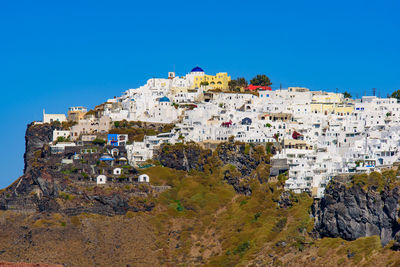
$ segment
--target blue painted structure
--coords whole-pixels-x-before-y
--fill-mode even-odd
[[[109,155],[104,155],[98,160],[103,161],[112,161],[115,159]]]
[[[108,134],[108,144],[112,146],[118,146],[118,134]]]
[[[193,72],[203,72],[205,71],[201,68],[197,66],[195,67],[190,71]]]
[[[170,102],[170,99],[167,97],[165,96],[161,98],[160,97],[159,102]]]

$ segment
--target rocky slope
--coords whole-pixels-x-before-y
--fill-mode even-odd
[[[133,168],[124,168],[125,176],[120,176],[114,184],[101,187],[96,187],[95,177],[100,173],[111,171],[114,167],[100,164],[96,158],[101,156],[103,152],[107,151],[106,147],[100,147],[88,146],[92,149],[98,150],[97,154],[83,154],[71,164],[61,164],[64,158],[72,159],[73,155],[80,152],[80,147],[74,152],[59,154],[52,154],[48,145],[52,138],[52,131],[60,126],[46,124],[35,125],[29,124],[26,133],[26,151],[24,157],[25,163],[24,174],[11,185],[0,192],[0,210],[10,210],[27,213],[36,212],[62,212],[70,215],[74,215],[86,212],[107,215],[124,214],[128,211],[147,211],[154,208],[154,202],[130,201],[138,196],[157,195],[159,190],[148,185],[141,185],[130,183],[132,177],[138,172]]]
[[[314,207],[315,223],[315,231],[319,237],[339,237],[348,240],[354,240],[361,237],[379,236],[383,245],[396,238],[396,234],[398,234],[400,229],[400,224],[398,223],[399,213],[398,214],[400,196],[398,187],[390,188],[388,185],[380,191],[376,187],[372,187],[338,179],[331,182],[325,193],[325,197],[318,202]]]
[[[259,178],[261,182],[268,179],[269,173],[269,159],[270,155],[267,154],[263,145],[251,145],[238,142],[226,142],[218,145],[214,152],[209,149],[204,149],[200,146],[194,143],[171,145],[163,145],[155,157],[164,166],[175,169],[188,171],[192,170],[212,172],[214,168],[219,168],[225,166],[224,171],[224,177],[226,181],[234,187],[237,192],[248,195],[251,194],[251,190],[247,183],[250,176],[255,175]],[[259,173],[254,172],[260,167]]]
[[[270,178],[270,155],[264,145],[251,145],[232,141],[219,144],[213,151],[194,143],[162,146],[156,157],[158,165],[145,170],[151,177],[151,185],[136,183],[132,178],[138,175],[138,171],[125,165],[123,179],[113,177],[107,185],[97,186],[93,179],[99,172],[109,172],[114,166],[98,163],[96,159],[109,150],[106,146],[96,146],[92,144],[60,154],[52,154],[48,145],[54,125],[45,125],[28,126],[26,137],[25,170],[24,175],[0,193],[0,262],[39,262],[77,266],[170,266],[174,265],[205,266],[351,266],[399,266],[399,231],[398,214],[400,194],[396,173],[391,171],[380,174],[358,175],[345,179],[334,179],[327,188],[325,198],[315,202],[308,194],[295,194],[283,190],[285,175]],[[91,148],[89,154],[80,153],[81,149]],[[63,159],[73,160],[72,164],[61,163]],[[76,154],[81,154],[79,158],[75,159]]]
[[[32,123],[27,126],[25,137],[25,142],[24,165],[24,174],[31,165],[32,162],[35,157],[34,152],[41,150],[44,146],[49,144],[52,140],[52,136],[53,130],[58,128],[60,128],[50,124],[36,125]]]
[[[163,166],[179,170],[183,170],[188,171],[193,169],[201,171],[204,171],[204,166],[208,163],[212,156],[212,151],[203,149],[198,145],[194,143],[190,143],[186,145],[182,144],[172,145],[167,144],[162,146],[156,155],[156,159],[160,161]]]

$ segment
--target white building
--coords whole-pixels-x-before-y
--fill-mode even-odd
[[[77,124],[72,126],[71,129],[71,137],[73,140],[77,140],[83,135],[101,133],[105,133],[109,131],[111,126],[111,119],[107,116],[103,116],[99,119],[95,118],[90,119],[86,119],[80,120]]]
[[[148,175],[146,174],[141,174],[143,175],[139,175],[138,180],[138,182],[143,183],[149,183],[150,181],[150,179]]]
[[[103,118],[97,119],[94,114],[88,115],[71,128],[71,140],[78,140],[80,136],[86,140],[87,135],[94,136],[98,133],[107,133],[112,126],[111,122],[124,120],[154,123],[174,123],[176,127],[170,133],[163,133],[156,136],[146,136],[143,142],[125,143],[129,163],[136,166],[153,157],[154,150],[162,144],[189,141],[226,141],[232,137],[238,141],[254,143],[264,143],[273,142],[282,148],[274,158],[286,159],[290,167],[285,188],[297,192],[309,191],[316,197],[322,197],[325,187],[332,177],[340,173],[370,172],[390,166],[400,160],[400,104],[396,99],[367,96],[355,100],[344,99],[343,94],[320,91],[311,91],[307,88],[293,87],[271,91],[259,91],[258,95],[254,93],[227,93],[205,92],[207,87],[194,88],[195,79],[206,74],[199,67],[184,76],[177,76],[171,72],[167,78],[152,78],[138,88],[126,90],[121,96],[109,99],[104,104]],[[43,122],[65,121],[65,114],[43,114]],[[59,136],[65,136],[68,132],[56,131],[53,135],[53,141]]]
[[[67,121],[65,114],[47,114],[45,113],[45,109],[43,109],[43,123],[51,123],[56,121],[60,122],[64,122]]]
[[[98,175],[96,179],[96,183],[99,184],[106,184],[107,178],[105,175]]]
[[[72,131],[66,130],[53,130],[53,139],[52,137],[53,142],[57,140],[59,137],[63,137],[65,139],[69,139],[71,132]]]

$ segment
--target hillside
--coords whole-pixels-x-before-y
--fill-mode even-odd
[[[394,170],[381,174],[357,175],[345,180],[337,179],[329,185],[324,199],[315,202],[307,193],[295,194],[282,190],[286,175],[270,176],[270,148],[237,142],[222,143],[212,150],[193,143],[161,146],[151,168],[127,170],[132,177],[144,172],[151,177],[150,184],[142,184],[126,179],[111,182],[104,185],[97,185],[83,174],[91,159],[84,159],[74,172],[70,167],[56,164],[61,159],[46,153],[46,130],[51,131],[51,125],[28,127],[25,174],[9,187],[1,192],[0,203],[0,261],[15,262],[38,262],[68,266],[146,266],[200,265],[211,266],[338,266],[370,265],[383,266],[396,266],[400,264],[397,240],[398,232],[398,182]]]

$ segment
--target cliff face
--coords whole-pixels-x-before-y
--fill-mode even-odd
[[[131,186],[133,178],[137,172],[134,168],[124,169],[127,179],[122,180],[114,176],[112,186],[106,190],[91,190],[96,185],[95,177],[100,174],[106,174],[109,179],[115,166],[102,166],[107,164],[98,160],[103,153],[109,153],[110,148],[100,146],[94,147],[93,143],[85,147],[68,148],[64,153],[52,154],[49,145],[52,140],[52,133],[58,126],[47,124],[29,124],[27,129],[25,139],[26,145],[24,174],[0,194],[0,209],[28,212],[46,211],[51,212],[61,211],[70,214],[78,214],[84,212],[109,215],[126,213],[128,211],[147,211],[153,209],[154,203],[150,202],[130,201],[138,196],[157,195],[159,189],[149,186]],[[205,149],[194,143],[163,146],[156,156],[163,166],[186,171],[195,170],[210,173],[218,171],[223,167],[223,177],[238,193],[250,195],[251,191],[248,181],[256,175],[260,181],[265,181],[269,174],[269,157],[265,152],[265,146],[257,146],[241,143],[227,142],[219,145],[215,150]],[[80,153],[86,149],[95,149],[97,153]],[[63,163],[64,159],[73,163]]]
[[[206,150],[202,149],[199,145],[192,143],[186,144],[188,145],[178,144],[173,146],[167,145],[162,146],[162,147],[157,155],[157,158],[163,166],[179,170],[183,170],[188,171],[192,169],[202,171],[204,170],[204,166],[212,156],[211,150]]]
[[[269,156],[265,152],[264,146],[254,146],[247,144],[238,144],[230,142],[228,143],[223,143],[219,145],[216,151],[220,160],[225,164],[230,164],[237,167],[240,172],[242,176],[247,176],[251,174],[261,163],[269,163]]]
[[[156,189],[148,185],[137,186],[120,181],[115,182],[109,187],[95,187],[94,176],[112,170],[113,167],[100,167],[95,160],[108,149],[98,146],[98,155],[84,155],[70,164],[61,163],[64,158],[72,159],[76,152],[70,151],[60,154],[51,154],[48,144],[51,140],[54,126],[46,124],[36,125],[30,124],[26,133],[25,174],[17,180],[0,194],[0,209],[30,212],[61,212],[72,215],[84,212],[107,215],[124,214],[128,211],[151,211],[155,204],[150,201],[139,201],[138,197],[157,194]],[[314,233],[320,237],[338,237],[348,240],[377,235],[381,238],[382,244],[386,244],[392,239],[400,241],[400,226],[398,222],[398,214],[400,195],[399,186],[392,186],[398,182],[395,174],[378,174],[359,176],[350,181],[335,180],[327,187],[324,198],[313,204],[313,213],[315,220]],[[226,142],[218,145],[215,150],[205,149],[194,143],[161,146],[156,158],[163,166],[184,171],[196,170],[206,173],[220,172],[223,179],[235,189],[238,194],[251,195],[250,179],[257,178],[262,183],[269,180],[269,155],[265,151],[264,146],[257,146],[236,142]],[[128,175],[135,175],[137,171],[133,168]],[[280,204],[290,206],[284,198]],[[373,186],[364,186],[370,182]]]
[[[223,175],[225,180],[234,187],[237,192],[247,195],[251,194],[251,188],[246,185],[246,181],[250,178],[252,174],[259,176],[268,177],[269,173],[269,168],[260,168],[261,175],[253,173],[262,165],[266,167],[269,163],[269,155],[266,154],[264,146],[261,145],[257,146],[241,143],[228,142],[219,144],[215,151],[208,149],[204,149],[194,143],[170,145],[163,145],[156,155],[156,159],[160,161],[163,166],[180,170],[188,171],[193,169],[200,171],[211,171],[228,164],[232,168],[225,168]],[[262,183],[260,177],[258,177]]]
[[[25,143],[24,166],[24,174],[30,165],[30,163],[34,157],[35,151],[43,149],[42,147],[52,141],[52,136],[53,130],[57,128],[49,124],[35,125],[32,123],[27,126],[25,137]]]
[[[98,150],[96,155],[92,153],[79,155],[81,147],[77,147],[76,152],[68,152],[52,155],[48,144],[52,141],[52,132],[57,127],[47,124],[34,125],[29,124],[25,135],[26,145],[24,174],[11,185],[0,193],[0,210],[12,210],[22,212],[62,212],[69,215],[74,215],[86,212],[107,215],[124,214],[128,211],[146,211],[153,210],[154,202],[132,201],[134,198],[157,194],[157,190],[149,185],[140,185],[132,183],[133,177],[137,172],[134,168],[125,166],[123,176],[112,178],[112,170],[116,167],[123,167],[118,165],[112,166],[98,164],[98,158],[108,149],[104,147],[94,147],[92,143],[89,148]],[[95,177],[103,173],[113,180],[113,185],[94,188],[96,181]],[[63,159],[73,160],[72,164],[61,163]],[[72,159],[77,153],[80,158]]]
[[[391,189],[387,188],[381,192],[377,192],[370,188],[366,190],[357,185],[349,187],[342,183],[338,182],[332,182],[325,192],[325,197],[314,205],[315,225],[314,231],[321,237],[340,237],[347,240],[354,240],[361,237],[366,237],[376,235],[380,236],[382,244],[385,245],[392,239],[397,239],[396,234],[400,231],[400,226],[398,222],[399,192],[398,188]]]
[[[315,224],[309,213],[313,199],[305,193],[297,194],[283,190],[284,176],[269,179],[269,155],[265,151],[265,147],[235,142],[222,143],[212,151],[193,143],[163,146],[155,157],[167,168],[156,166],[146,170],[155,186],[116,179],[107,173],[115,167],[98,162],[99,155],[103,155],[110,148],[90,143],[90,153],[81,152],[89,147],[77,147],[58,154],[52,154],[48,145],[51,138],[52,125],[36,125],[28,128],[26,138],[27,151],[25,156],[26,168],[24,175],[0,194],[0,254],[3,261],[52,262],[75,266],[110,265],[127,266],[200,265],[225,266],[247,265],[254,266],[280,265],[291,266],[360,266],[396,266],[400,264],[398,252],[382,248],[379,240],[378,235],[384,245],[393,239],[397,241],[392,248],[400,248],[400,228],[397,222],[400,196],[399,181],[394,173],[365,176],[345,182],[335,180],[328,186],[325,198],[312,205]],[[113,180],[104,185],[97,185],[93,178],[103,171]],[[124,179],[134,177],[138,172],[132,168]],[[158,198],[158,193],[171,187],[169,191]],[[328,239],[322,237],[340,237],[345,239]],[[30,212],[22,215],[12,211]],[[123,169],[128,170],[129,166],[123,165]]]

